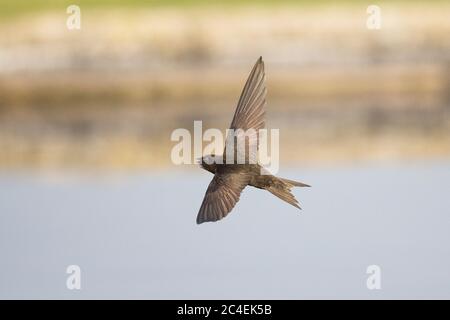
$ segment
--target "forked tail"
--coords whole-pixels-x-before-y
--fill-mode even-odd
[[[310,185],[300,182],[299,182],[292,180],[282,178],[278,178],[280,179],[284,182],[288,184],[291,184],[292,186],[299,187],[311,187]]]
[[[265,188],[274,195],[292,205],[300,209],[301,209],[298,202],[295,197],[291,192],[292,187],[310,187],[310,185],[303,183],[287,179],[272,176],[271,183]]]

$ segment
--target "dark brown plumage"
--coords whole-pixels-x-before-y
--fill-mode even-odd
[[[197,217],[197,223],[217,221],[225,217],[233,208],[238,201],[242,190],[248,185],[261,189],[265,189],[281,199],[300,209],[298,202],[290,191],[294,186],[303,187],[310,187],[307,184],[277,177],[270,174],[261,174],[263,168],[258,164],[250,164],[249,157],[253,156],[246,153],[245,164],[226,164],[225,158],[226,152],[226,147],[223,156],[210,155],[202,157],[200,164],[202,168],[214,174],[213,178],[208,187]],[[240,129],[246,130],[251,129],[258,130],[264,128],[265,124],[264,116],[265,114],[264,107],[266,103],[266,95],[264,63],[261,56],[251,71],[239,100],[230,128],[235,130]],[[258,134],[248,136],[246,150],[252,150],[251,146],[256,146],[253,150],[257,150],[258,144]],[[235,149],[234,160],[238,159]],[[220,156],[224,161],[217,161]],[[211,163],[212,156],[216,161]]]

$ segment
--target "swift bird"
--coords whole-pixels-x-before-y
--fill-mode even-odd
[[[225,149],[222,156],[206,155],[199,159],[200,166],[215,175],[209,185],[198,213],[197,224],[221,220],[230,212],[239,200],[242,190],[248,185],[269,191],[274,195],[294,206],[301,209],[291,191],[292,187],[309,187],[309,185],[296,181],[280,178],[270,174],[258,164],[252,164],[248,160],[249,155],[245,155],[245,164],[227,164],[223,155],[227,155]],[[234,130],[241,129],[245,131],[252,128],[256,132],[265,127],[264,115],[265,115],[264,107],[266,103],[266,93],[264,63],[261,56],[253,68],[247,80],[240,97],[230,128]],[[248,144],[255,143],[257,148],[259,142],[257,136],[253,140],[250,136]]]

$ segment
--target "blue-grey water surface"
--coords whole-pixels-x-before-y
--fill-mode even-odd
[[[149,172],[110,175],[50,174],[2,172],[0,179],[0,298],[152,298],[210,298],[296,299],[301,298],[450,298],[450,163],[441,162],[404,165],[369,165],[357,167],[283,170],[278,175],[310,183],[313,187],[294,191],[302,206],[302,212],[261,190],[247,188],[231,214],[221,222],[196,225],[195,218],[211,176],[203,171]],[[66,285],[66,267],[74,264],[81,267],[81,290],[67,290]],[[377,264],[381,269],[381,290],[368,290],[366,286],[366,267]]]

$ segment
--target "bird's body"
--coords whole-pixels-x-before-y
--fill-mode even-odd
[[[286,179],[279,178],[268,173],[260,174],[266,170],[259,164],[226,164],[221,161],[219,161],[223,163],[213,163],[209,165],[202,161],[200,164],[202,168],[216,175],[233,174],[238,174],[245,175],[248,180],[248,185],[256,188],[269,190],[273,186],[279,184],[288,187],[289,183],[291,188],[294,186],[309,187],[309,185],[294,181]],[[296,203],[292,205],[297,206]]]
[[[197,217],[197,223],[221,220],[231,211],[237,202],[243,189],[248,185],[257,188],[266,190],[283,200],[300,209],[298,202],[290,191],[294,186],[309,187],[307,184],[277,177],[271,174],[258,164],[251,161],[246,154],[244,164],[230,163],[224,160],[223,156],[208,155],[200,158],[200,166],[215,175],[207,190]],[[230,127],[235,130],[239,129],[246,130],[251,129],[258,130],[264,128],[264,110],[266,90],[265,82],[264,64],[261,57],[255,65],[245,85]],[[257,150],[259,141],[257,134],[246,139],[247,145],[255,144]],[[233,159],[237,159],[238,149]],[[251,148],[244,148],[244,151]]]

